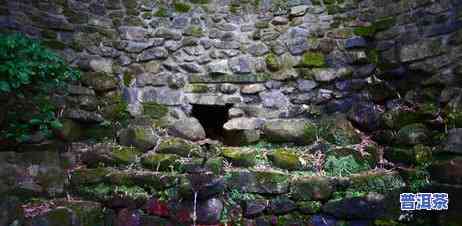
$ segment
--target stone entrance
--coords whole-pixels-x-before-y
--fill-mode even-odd
[[[207,138],[216,140],[225,141],[225,131],[223,126],[228,120],[228,112],[232,105],[233,104],[219,105],[209,105],[193,104],[192,113],[192,117],[197,118],[203,127],[205,131]]]

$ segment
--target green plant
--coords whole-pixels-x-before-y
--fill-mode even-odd
[[[21,142],[30,140],[32,134],[39,132],[46,137],[52,137],[51,129],[58,129],[62,126],[56,115],[57,110],[51,99],[52,94],[57,90],[63,90],[67,81],[76,80],[80,77],[80,73],[76,70],[68,66],[65,61],[52,51],[42,46],[40,42],[29,38],[21,34],[0,34],[0,99],[4,99],[2,106],[3,121],[0,121],[1,130],[0,137]]]
[[[154,14],[154,16],[159,17],[167,17],[168,15],[167,9],[163,7],[160,7]]]
[[[324,166],[324,169],[327,175],[332,176],[348,176],[352,174],[361,172],[369,169],[369,166],[365,163],[360,163],[356,161],[352,155],[345,156],[336,158],[334,155],[329,155],[331,156],[328,156]]]
[[[175,2],[174,5],[175,11],[185,13],[190,11],[191,7],[189,4],[181,2]]]

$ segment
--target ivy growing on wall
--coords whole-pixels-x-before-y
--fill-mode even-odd
[[[73,80],[77,80],[80,76],[79,72],[68,66],[65,61],[52,51],[42,46],[39,41],[29,38],[21,34],[0,34],[0,97],[2,104],[0,111],[0,140],[13,140],[17,142],[22,142],[29,141],[33,134],[40,134],[46,137],[52,137],[52,129],[60,128],[61,124],[57,117],[57,109],[51,100],[51,95],[57,91],[62,92],[67,81]]]

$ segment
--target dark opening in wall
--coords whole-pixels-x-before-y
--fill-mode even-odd
[[[201,124],[204,128],[206,133],[207,138],[217,140],[224,142],[225,129],[224,131],[223,126],[228,120],[228,111],[232,106],[231,104],[227,105],[201,105],[193,104],[192,112],[192,116],[198,119]]]

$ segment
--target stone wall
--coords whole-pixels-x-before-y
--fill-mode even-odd
[[[0,184],[8,184],[6,191],[20,189],[49,197],[63,196],[66,191],[78,197],[100,202],[111,209],[107,214],[120,225],[149,225],[188,224],[196,217],[199,224],[216,225],[220,219],[239,219],[237,225],[332,225],[344,223],[348,225],[397,225],[399,203],[394,191],[410,188],[421,167],[431,173],[433,184],[426,189],[450,192],[450,197],[460,197],[462,128],[462,2],[455,0],[403,0],[390,2],[379,0],[300,0],[294,1],[272,0],[239,1],[217,0],[165,1],[137,0],[52,0],[48,1],[0,0],[0,28],[5,31],[20,31],[41,40],[83,71],[82,81],[68,86],[69,95],[55,97],[64,109],[65,127],[59,135],[67,144],[66,151],[47,143],[26,145],[22,151],[29,154],[39,148],[61,152],[49,163],[47,159],[24,165],[6,164],[1,167],[27,173],[27,177],[0,179]],[[245,147],[225,147],[218,144],[205,145],[206,134],[200,122],[191,115],[194,105],[231,106],[228,113],[229,121],[224,124],[226,142],[239,145],[258,144]],[[378,166],[381,170],[360,170],[360,175],[329,174],[325,163],[329,156],[342,157],[351,155],[370,169]],[[440,216],[423,214],[431,225],[458,225],[459,217],[445,213]],[[70,218],[79,212],[75,206],[65,201],[65,214]],[[26,220],[26,224],[50,220],[50,212]],[[28,159],[21,154],[10,151],[1,153],[7,159]],[[51,176],[45,178],[30,167],[51,168]],[[117,144],[97,139],[97,144],[88,144],[88,138],[117,138]],[[109,121],[123,124],[109,129],[104,126]],[[122,116],[125,106],[131,117]],[[93,203],[77,203],[81,205],[99,206]],[[452,202],[450,208],[461,208]],[[420,213],[408,217],[415,220]],[[39,171],[48,176],[47,169]],[[56,161],[60,167],[54,172]],[[195,193],[199,200],[194,204]]]

